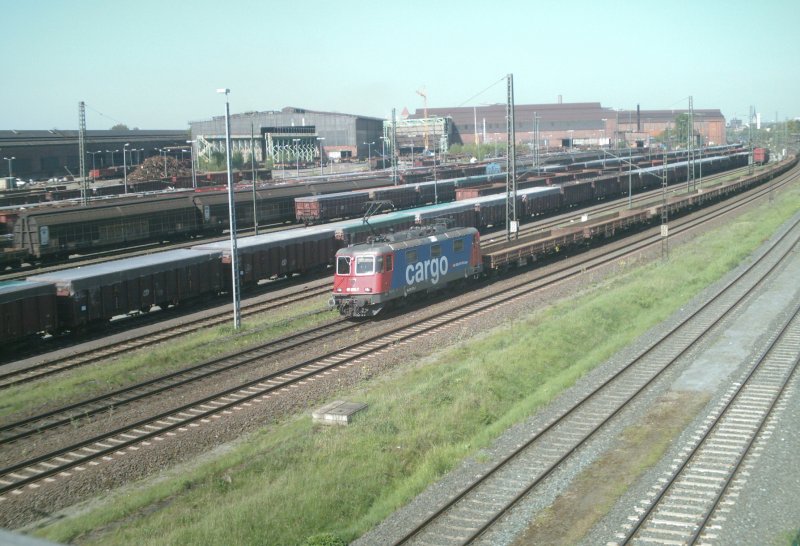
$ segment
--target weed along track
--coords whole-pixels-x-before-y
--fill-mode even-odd
[[[0,390],[13,386],[37,380],[55,374],[111,358],[135,350],[166,342],[211,327],[227,323],[230,319],[230,310],[226,308],[222,310],[216,310],[208,315],[183,322],[180,326],[158,331],[129,336],[125,340],[102,348],[83,351],[61,358],[47,359],[33,365],[21,369],[0,374]],[[242,307],[242,316],[245,317],[267,312],[291,304],[297,304],[328,293],[329,289],[327,281],[313,283],[311,289],[304,289],[289,294],[272,297],[266,301],[256,303]]]
[[[717,530],[724,525],[725,519],[720,508],[725,495],[729,492],[747,457],[751,454],[771,415],[775,412],[777,403],[786,391],[790,380],[796,373],[800,358],[797,349],[800,344],[800,307],[795,307],[793,315],[788,319],[745,376],[726,396],[727,400],[715,413],[714,418],[704,429],[697,431],[697,441],[683,450],[683,460],[674,464],[675,472],[665,478],[663,488],[649,501],[643,500],[637,513],[630,518],[634,523],[627,531],[619,535],[621,544],[632,544],[676,541],[683,544],[714,543],[717,538]]]
[[[624,364],[612,375],[569,409],[546,425],[495,464],[419,524],[411,525],[395,539],[395,544],[467,544],[478,538],[522,499],[533,492],[585,444],[597,436],[608,422],[632,403],[704,337],[719,327],[724,328],[724,321],[769,281],[771,275],[791,255],[800,235],[800,225],[796,224],[769,251],[718,292],[711,300],[635,358]]]
[[[296,397],[307,386],[331,377],[339,370],[344,370],[422,336],[487,312],[501,305],[518,300],[544,288],[660,244],[661,237],[651,229],[626,240],[583,254],[570,265],[561,266],[558,271],[546,274],[541,273],[533,280],[514,279],[515,284],[501,289],[491,285],[468,296],[471,301],[443,311],[428,310],[427,316],[399,327],[378,324],[379,333],[316,357],[205,396],[196,396],[188,403],[174,404],[145,419],[139,419],[104,433],[85,437],[66,446],[24,460],[0,470],[0,498],[4,501],[23,502],[26,494],[57,487],[75,474],[120,459],[146,455],[145,447],[155,442],[164,443],[188,431],[199,428],[213,421],[227,419],[249,407],[280,397]],[[736,201],[718,204],[706,210],[702,219],[685,218],[672,223],[673,234],[694,228],[764,194],[769,188],[759,188],[742,195]],[[16,440],[15,451],[29,435],[30,429],[45,428],[47,417],[40,421],[8,431],[7,438]],[[342,339],[342,333],[352,327],[352,323],[336,323],[328,333],[321,334],[312,341],[318,347],[328,340]],[[652,369],[643,371],[637,366],[626,375],[632,383],[648,381],[646,375],[657,376],[659,372]],[[220,367],[240,365],[235,362],[242,355],[234,355],[214,365]],[[108,403],[104,411],[85,408],[81,411],[101,412],[108,411]],[[590,406],[607,404],[591,401]],[[596,407],[589,414],[600,413]]]
[[[226,355],[173,373],[140,383],[88,400],[13,423],[0,426],[0,447],[10,444],[54,428],[72,424],[81,419],[99,415],[168,391],[233,370],[257,360],[271,357],[331,336],[339,335],[353,328],[353,324],[337,322],[327,324],[241,351],[233,355]]]

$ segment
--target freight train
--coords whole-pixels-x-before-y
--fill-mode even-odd
[[[156,242],[221,234],[228,226],[228,196],[224,188],[205,188],[191,191],[98,200],[85,207],[72,203],[25,209],[4,209],[0,215],[0,229],[13,237],[13,244],[0,253],[0,268],[13,267],[25,262],[39,263],[65,259],[71,254]],[[254,214],[260,226],[297,221],[310,224],[363,215],[366,203],[380,201],[391,204],[391,208],[401,209],[455,200],[457,192],[477,188],[490,192],[500,191],[499,182],[506,177],[485,165],[440,167],[439,174],[459,177],[433,181],[418,181],[433,174],[430,170],[403,174],[400,186],[387,186],[389,179],[375,178],[265,186],[256,190],[254,208],[252,187],[235,190],[235,203],[238,228],[254,226]],[[619,171],[588,183],[587,177],[596,177],[600,168],[622,167],[622,159],[610,158],[566,165],[544,166],[538,176],[521,176],[518,182],[520,188],[538,185],[562,185],[567,206],[579,205],[588,196],[599,198],[618,193],[624,177]],[[725,160],[737,151],[735,147],[717,147],[706,152],[720,154],[719,168],[726,168]],[[634,191],[647,187],[648,179],[636,176]],[[671,152],[666,159],[677,160],[684,152]],[[635,162],[648,162],[647,154],[632,158]],[[710,161],[706,173],[714,167]]]
[[[231,292],[231,258],[229,242],[197,245],[191,249],[162,252],[30,277],[24,282],[0,283],[0,345],[42,333],[70,332],[104,324],[114,317],[135,312],[146,312],[155,306],[164,307],[185,304]],[[545,253],[647,221],[656,213],[611,218],[598,227],[578,227],[575,233],[555,232],[539,239],[518,254],[479,254],[483,266],[478,266],[474,253],[464,258],[467,247],[473,252],[479,239],[476,230],[488,225],[502,225],[506,217],[498,212],[505,206],[505,196],[489,195],[467,200],[393,212],[371,218],[368,222],[358,219],[271,233],[239,239],[238,250],[242,286],[246,289],[263,280],[324,270],[335,263],[336,252],[348,246],[366,242],[376,235],[393,233],[438,223],[447,217],[464,229],[464,248],[446,246],[438,250],[419,246],[416,260],[393,258],[392,270],[403,268],[399,273],[421,281],[419,293],[429,289],[425,282],[440,286],[448,285],[454,273],[459,277],[504,267],[540,252]],[[573,206],[568,196],[583,195],[590,201],[595,199],[595,193],[575,192],[557,187],[533,187],[518,192],[520,218],[532,217]],[[780,171],[774,170],[722,186],[705,187],[702,192],[685,194],[684,200],[670,205],[670,213],[721,197],[725,194],[769,179]],[[644,180],[656,175],[651,168],[632,172],[632,179]],[[342,305],[355,317],[365,305],[356,301]],[[659,169],[659,173],[685,172],[685,166],[678,164]],[[727,160],[733,167],[748,159],[733,155]],[[383,277],[388,290],[397,279]],[[415,243],[409,236],[404,243],[409,250]],[[401,244],[400,236],[394,236],[393,244]],[[388,265],[383,261],[380,267],[385,274]],[[782,163],[781,170],[789,169],[788,163]],[[379,271],[376,261],[373,271]]]
[[[70,203],[51,204],[29,209],[2,209],[0,228],[14,235],[12,248],[0,255],[0,268],[17,265],[22,262],[42,262],[65,259],[71,254],[156,242],[221,234],[228,226],[228,195],[225,188],[215,187],[163,193],[156,195],[132,195],[125,197],[95,200],[86,206]],[[387,178],[373,178],[303,182],[288,184],[275,184],[255,188],[255,210],[253,186],[237,188],[234,196],[238,229],[254,226],[254,213],[260,226],[296,221],[295,201],[297,197],[329,193],[367,191],[391,183]],[[486,166],[448,167],[450,174],[474,173]],[[403,206],[414,206],[416,200]]]
[[[380,237],[374,240],[340,249],[336,254],[331,306],[337,308],[341,315],[350,318],[374,317],[386,307],[435,292],[472,278],[517,266],[531,264],[548,255],[566,248],[590,244],[595,241],[613,237],[627,230],[642,228],[661,219],[662,208],[666,208],[670,217],[719,200],[767,181],[797,164],[796,158],[780,169],[753,177],[704,188],[702,192],[689,193],[671,197],[666,203],[642,209],[612,213],[587,222],[542,233],[538,233],[513,241],[480,248],[478,231],[473,228],[447,229],[441,226],[416,227],[404,232]]]

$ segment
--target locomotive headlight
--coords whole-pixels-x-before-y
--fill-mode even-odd
[[[336,291],[338,292],[342,292],[342,288],[337,288]]]
[[[370,288],[365,288],[364,291],[367,292],[372,292],[372,289]]]

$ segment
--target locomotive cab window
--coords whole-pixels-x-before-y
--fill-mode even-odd
[[[350,270],[351,256],[340,256],[337,260],[337,266],[336,271],[338,275],[350,275]]]
[[[464,246],[464,239],[457,239],[455,240],[454,241],[454,252],[459,252],[463,250]]]
[[[356,256],[356,275],[362,275],[373,274],[375,271],[375,256]]]

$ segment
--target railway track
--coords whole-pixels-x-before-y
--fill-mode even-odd
[[[800,237],[800,221],[772,249],[744,271],[703,306],[581,399],[530,437],[521,441],[521,445],[505,456],[423,521],[402,531],[394,544],[468,544],[477,540],[520,501],[532,493],[583,446],[599,434],[604,425],[633,403],[685,354],[718,326],[769,280],[771,274],[794,250]]]
[[[218,357],[172,373],[139,383],[84,401],[26,419],[0,426],[0,449],[25,438],[65,425],[76,424],[79,420],[117,409],[132,403],[141,401],[146,398],[230,371],[261,359],[275,356],[330,336],[340,335],[357,326],[353,323],[337,321],[252,347],[233,355]]]
[[[163,440],[184,430],[201,426],[210,420],[263,401],[289,388],[351,366],[363,359],[411,341],[418,336],[426,334],[486,312],[502,304],[517,300],[550,285],[558,283],[661,242],[658,234],[644,236],[640,241],[609,252],[599,257],[587,257],[575,265],[564,267],[559,271],[534,281],[522,281],[498,293],[476,297],[471,303],[433,317],[424,318],[306,361],[235,387],[93,437],[82,440],[62,448],[7,467],[0,470],[0,501],[36,489],[44,482],[69,477],[76,471],[84,470],[104,460],[110,460],[148,445],[154,439]],[[712,219],[708,215],[700,219],[687,219],[672,227],[675,232],[693,228]],[[729,203],[723,206],[711,207],[721,215],[742,205]],[[746,195],[760,195],[755,190]]]
[[[755,363],[727,396],[727,400],[714,412],[713,421],[695,434],[696,442],[681,451],[682,460],[673,463],[674,472],[664,478],[664,485],[653,498],[640,504],[636,514],[627,519],[634,522],[626,532],[619,535],[620,544],[678,543],[682,544],[713,543],[717,538],[715,520],[722,502],[747,458],[753,451],[758,439],[800,364],[800,305],[798,305],[768,346],[762,351]]]
[[[202,329],[226,323],[230,320],[230,309],[215,310],[211,316],[184,321],[180,326],[161,331],[130,335],[124,341],[101,348],[86,349],[68,356],[45,360],[22,369],[0,373],[0,391],[15,386],[120,355],[135,350],[158,344],[184,336]],[[329,281],[325,279],[314,283],[300,291],[272,298],[266,301],[245,306],[241,309],[242,317],[251,316],[326,294],[330,291]]]

